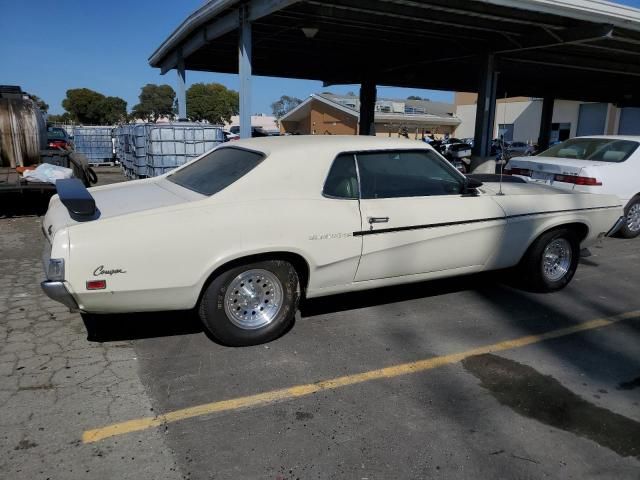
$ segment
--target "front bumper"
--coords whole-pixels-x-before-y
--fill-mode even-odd
[[[605,237],[610,237],[614,235],[624,226],[626,222],[626,218],[625,216],[621,216],[616,222],[612,228],[606,233]]]
[[[68,307],[72,311],[78,311],[79,308],[74,298],[69,292],[63,282],[59,281],[42,281],[41,286],[45,294],[50,298]]]

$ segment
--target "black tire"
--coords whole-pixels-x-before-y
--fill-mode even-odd
[[[552,292],[560,290],[567,286],[573,277],[577,268],[580,256],[580,243],[575,232],[566,228],[558,228],[544,233],[534,241],[525,254],[519,266],[518,271],[523,286],[529,290],[544,293]],[[546,249],[556,241],[555,245],[564,243],[571,256],[565,269],[552,266],[549,270],[545,270],[544,254]]]
[[[300,288],[298,276],[295,269],[289,262],[281,260],[267,260],[242,265],[230,268],[213,278],[203,292],[198,311],[201,320],[208,332],[220,343],[230,346],[246,346],[264,343],[274,340],[287,331],[294,322],[300,295]],[[251,280],[259,278],[250,276],[251,271],[265,271],[273,276],[271,284],[278,280],[281,296],[280,307],[266,325],[249,328],[242,328],[239,324],[242,320],[235,319],[229,315],[226,306],[228,300],[233,300],[233,292],[228,290],[240,276],[249,275],[247,279]],[[260,314],[256,306],[245,306],[245,314],[250,315],[253,308],[256,313]],[[253,291],[262,305],[260,294],[274,293],[262,288],[262,293]]]
[[[640,229],[635,230],[635,231],[631,229],[629,223],[630,223],[628,217],[624,224],[617,233],[616,236],[623,238],[629,239],[637,237],[640,233]],[[637,212],[640,207],[640,196],[635,196],[627,205],[624,212],[627,217],[633,209],[634,213],[632,214],[637,215]]]

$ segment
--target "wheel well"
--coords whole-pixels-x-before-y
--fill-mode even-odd
[[[628,202],[624,205],[625,213],[628,206],[637,199],[640,198],[640,193],[636,193],[638,194],[633,195]]]
[[[284,252],[268,252],[246,256],[234,259],[216,268],[208,277],[203,286],[199,296],[198,303],[199,303],[203,293],[214,278],[222,272],[235,267],[249,263],[268,260],[282,260],[287,261],[292,264],[298,274],[301,290],[301,295],[304,296],[308,285],[310,268],[307,261],[300,255],[295,253],[282,251]]]
[[[536,237],[531,242],[528,246],[525,252],[520,260],[521,261],[527,257],[528,253],[539,238],[543,235],[551,231],[561,229],[568,229],[573,230],[577,235],[580,243],[588,234],[588,227],[584,223],[576,222],[575,223],[571,223],[559,225],[549,228],[543,231]]]

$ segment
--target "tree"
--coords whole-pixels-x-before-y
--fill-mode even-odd
[[[412,95],[407,97],[407,100],[423,100],[423,98],[419,96]]]
[[[300,104],[302,100],[298,98],[284,95],[279,98],[280,99],[272,103],[271,107],[273,115],[278,119]]]
[[[151,84],[146,84],[141,90],[139,97],[139,103],[133,107],[132,114],[134,118],[138,118],[156,123],[159,118],[165,116],[171,116],[174,112],[175,92],[171,86],[165,84],[161,85]]]
[[[57,114],[49,114],[47,117],[47,121],[51,123],[72,123],[74,120],[70,113],[68,112],[63,112],[65,113],[59,115]]]
[[[225,122],[229,122],[232,116],[238,114],[239,110],[239,95],[237,91],[228,89],[223,85],[218,83],[197,83],[192,85],[186,92],[187,102],[187,117],[194,121],[207,121],[214,124],[221,124]]]
[[[118,97],[106,97],[102,94],[86,88],[67,90],[67,94],[62,103],[63,108],[71,115],[72,119],[80,123],[87,124],[112,124],[124,119],[126,116],[126,102],[122,99]]]
[[[99,109],[102,117],[99,123],[102,124],[112,125],[117,123],[127,121],[127,102],[121,98],[110,96],[104,98],[99,104]]]
[[[48,112],[49,106],[47,103],[36,95],[35,94],[27,93],[27,95],[37,106],[41,111],[45,113]]]
[[[78,89],[69,89],[66,93],[66,98],[62,101],[62,105],[65,110],[70,113],[73,119],[81,123],[98,123],[99,112],[98,105],[105,98],[102,94],[86,88],[80,88]]]

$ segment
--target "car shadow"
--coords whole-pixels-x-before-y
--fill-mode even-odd
[[[143,339],[174,336],[199,333],[204,330],[196,311],[163,311],[154,312],[119,314],[107,314],[103,315],[91,314],[81,314],[87,331],[87,340],[93,342],[108,342]]]
[[[0,185],[0,192],[2,199],[0,202],[0,218],[9,218],[29,216],[42,216],[46,213],[51,196],[56,192],[52,191],[37,192],[37,191],[18,193],[3,193]]]

